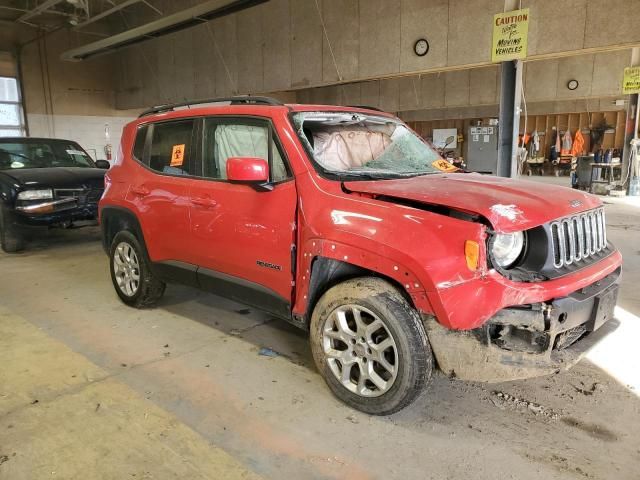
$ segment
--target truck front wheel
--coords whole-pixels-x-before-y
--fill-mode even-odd
[[[353,408],[375,415],[385,415],[397,412],[414,401],[425,387],[432,374],[433,358],[421,318],[397,289],[386,281],[378,278],[364,277],[346,281],[331,288],[321,297],[313,311],[310,328],[310,340],[315,364],[333,393],[341,400]]]
[[[20,251],[24,248],[24,241],[22,237],[9,223],[4,220],[4,217],[0,206],[0,248],[7,253],[14,253]]]

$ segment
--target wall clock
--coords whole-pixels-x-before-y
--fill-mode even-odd
[[[414,45],[414,51],[416,55],[421,57],[426,55],[428,52],[430,47],[428,42],[426,39],[422,38],[416,41]]]

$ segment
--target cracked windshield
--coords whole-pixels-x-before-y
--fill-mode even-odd
[[[294,115],[294,124],[303,143],[312,154],[316,165],[324,173],[340,177],[387,178],[406,177],[436,173],[446,172],[448,162],[443,160],[435,149],[420,138],[403,123],[386,117],[342,112],[337,113],[303,112]]]

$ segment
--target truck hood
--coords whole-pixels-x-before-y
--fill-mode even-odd
[[[5,175],[11,179],[21,188],[26,186],[30,189],[43,188],[86,188],[95,189],[104,188],[104,177],[106,170],[94,168],[55,167],[57,168],[40,168],[22,169],[0,170],[0,175]]]
[[[597,197],[574,189],[539,183],[471,173],[456,173],[419,176],[405,179],[370,181],[357,181],[343,182],[348,191],[413,201],[431,205],[444,206],[463,211],[478,214],[488,219],[497,232],[508,233],[535,227],[555,219],[595,208],[603,204]]]

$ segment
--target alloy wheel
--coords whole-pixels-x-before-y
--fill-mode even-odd
[[[370,310],[358,305],[345,305],[337,308],[328,316],[323,327],[322,344],[328,366],[340,383],[351,392],[367,397],[377,397],[387,392],[394,384],[398,371],[398,350],[394,339],[383,320]]]
[[[140,267],[137,255],[133,247],[129,244],[125,242],[120,242],[114,252],[113,263],[114,273],[117,284],[122,293],[130,297],[134,296],[138,290],[140,283]]]

